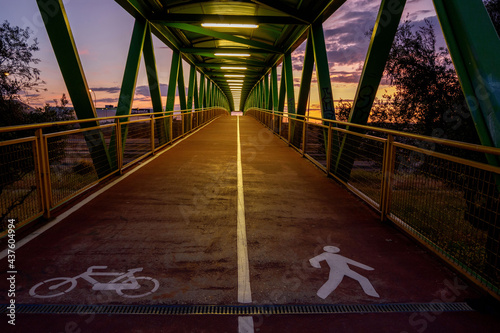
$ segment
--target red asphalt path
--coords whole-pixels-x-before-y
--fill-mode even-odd
[[[226,116],[218,119],[130,174],[63,220],[16,251],[16,304],[32,304],[238,305],[238,277],[236,217],[237,213],[237,117]],[[482,301],[481,294],[420,247],[393,228],[381,223],[375,213],[250,117],[240,117],[241,156],[252,304],[378,304]],[[470,311],[464,312],[253,316],[255,332],[490,332],[496,332],[500,323],[492,314]],[[25,332],[238,332],[238,317],[229,315],[109,315],[17,314],[15,331],[7,322],[6,316],[0,320],[0,331]],[[125,298],[110,290],[92,290],[91,284],[80,278],[75,288],[57,297],[39,298],[31,296],[29,290],[42,281],[58,277],[76,277],[92,266],[107,266],[105,272],[123,272],[135,268],[143,268],[135,276],[149,278],[140,280],[148,285],[154,278],[160,284],[156,291],[143,297]],[[320,269],[311,266],[309,259],[321,254],[325,246],[339,247],[341,255],[373,268],[369,271],[350,265],[351,269],[367,278],[381,297],[366,295],[357,281],[346,277],[325,300],[315,294],[329,278],[329,266],[323,261]],[[9,302],[7,279],[2,277],[0,304]],[[107,282],[112,278],[100,276],[99,282]],[[2,258],[0,267],[8,267],[7,260]]]

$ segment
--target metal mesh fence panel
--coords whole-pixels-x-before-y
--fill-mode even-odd
[[[468,165],[400,146],[396,150],[395,173],[392,181],[391,210],[392,216],[405,226],[409,226],[420,234],[439,251],[453,258],[456,263],[478,278],[488,281],[497,292],[500,290],[500,259],[499,255],[500,245],[500,201],[498,187],[500,178],[498,172],[487,171],[477,167]]]
[[[327,156],[326,149],[327,141],[328,129],[316,124],[311,123],[307,123],[305,145],[305,152],[309,157],[317,162],[321,165],[326,168],[327,164]]]
[[[35,145],[35,139],[30,139],[29,141],[17,143],[8,144],[0,146],[0,190],[1,216],[1,223],[0,232],[7,230],[8,219],[16,219],[18,223],[22,222],[41,214],[42,208],[39,198],[39,188],[37,185],[37,169]]]
[[[58,134],[47,136],[47,146],[49,163],[51,186],[52,205],[56,205],[95,182],[99,179],[99,175],[109,174],[112,170],[108,156],[104,150],[95,149],[96,143],[102,143],[109,147],[110,138],[115,127],[109,126],[101,129],[93,129],[71,134]],[[89,147],[94,147],[92,155]]]
[[[281,124],[281,137],[287,141],[289,140],[288,136],[289,120],[288,118],[283,117]]]
[[[172,133],[173,131],[172,139],[174,140],[179,137],[182,136],[183,132],[182,123],[182,117],[179,115],[175,116],[174,116],[172,120]]]
[[[151,127],[150,120],[148,119],[143,121],[127,123],[121,124],[122,130],[122,134],[124,128],[128,128],[126,139],[124,142],[123,157],[123,164],[124,166],[136,160],[145,156],[152,151],[151,146]]]

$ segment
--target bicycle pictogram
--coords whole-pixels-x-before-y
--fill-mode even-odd
[[[52,278],[41,282],[32,287],[29,292],[30,296],[38,298],[48,298],[61,296],[70,292],[76,287],[80,278],[90,283],[93,290],[109,290],[114,291],[120,296],[128,298],[137,298],[146,296],[155,292],[159,287],[159,282],[154,278],[142,276],[140,277],[135,277],[134,274],[143,270],[143,268],[138,268],[130,269],[126,272],[99,272],[94,270],[105,270],[108,266],[91,266],[83,273],[74,277],[62,277]],[[97,281],[94,277],[106,277],[117,277],[106,283]]]

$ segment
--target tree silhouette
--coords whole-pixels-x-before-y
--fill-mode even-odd
[[[442,137],[475,143],[479,142],[459,81],[447,49],[436,47],[436,38],[434,26],[426,19],[424,25],[415,30],[411,21],[407,20],[399,26],[385,69],[386,76],[389,81],[397,90],[394,94],[385,96],[389,101],[395,119],[407,124],[412,124],[415,132],[425,135]]]

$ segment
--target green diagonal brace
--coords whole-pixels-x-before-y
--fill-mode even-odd
[[[201,109],[206,108],[206,98],[205,81],[205,76],[202,72],[200,75],[199,99],[200,107]]]
[[[94,105],[92,102],[89,90],[85,76],[64,7],[62,0],[36,0],[58,63],[70,97],[78,119],[91,119],[96,118],[96,113]],[[101,130],[93,130],[85,132],[85,140],[98,175],[102,177],[110,173],[112,162]],[[86,122],[81,124],[82,128],[94,127],[100,124],[96,121]]]
[[[384,70],[391,47],[405,6],[406,0],[383,0],[380,7],[368,50],[359,85],[358,85],[352,109],[349,118],[349,122],[364,125],[367,123],[369,116]],[[353,149],[358,146],[359,137],[353,135],[344,137],[334,164],[334,173],[340,178],[345,181],[349,180],[354,161],[354,153]],[[358,131],[356,128],[351,130]]]
[[[277,72],[277,69],[274,65],[271,70],[271,79],[272,99],[272,103],[270,109],[272,108],[272,110],[277,111],[278,109],[279,98],[277,97],[279,96],[278,91]]]
[[[166,107],[166,111],[169,115],[173,114],[174,107],[175,103],[175,98],[178,79],[180,62],[180,53],[174,50],[172,52],[172,58],[170,70],[169,82],[167,96]]]
[[[314,55],[316,66],[316,73],[318,81],[318,88],[319,92],[321,109],[323,118],[328,119],[335,120],[335,114],[333,97],[330,78],[328,61],[323,30],[321,22],[317,22],[311,25],[312,33],[312,40],[314,51]]]
[[[185,112],[189,114],[186,117],[185,126],[184,131],[185,129],[185,132],[190,130],[191,119],[191,115],[193,107],[193,100],[195,92],[195,91],[196,70],[194,65],[190,65],[190,71],[188,87],[187,108],[185,109],[190,110]]]
[[[500,69],[498,57],[500,53],[500,40],[481,0],[458,1],[454,0],[443,1],[439,0],[434,0],[435,7],[454,64],[476,128],[482,144],[486,146],[500,147]],[[496,166],[500,165],[498,158],[491,155],[487,155],[489,163]]]
[[[294,115],[296,114],[295,103],[294,87],[293,70],[291,57],[291,53],[286,53],[284,56],[284,60],[283,65],[286,73],[285,77],[286,81],[286,91],[287,99],[288,113]]]
[[[141,19],[135,20],[135,22],[125,68],[116,114],[118,116],[130,115],[136,84],[140,63],[141,54],[143,49],[147,28],[147,22]],[[122,154],[125,147],[128,130],[128,125],[122,125],[121,129],[122,147]],[[113,135],[110,145],[110,151],[114,150],[116,140]],[[126,122],[130,118],[121,118],[119,122]]]
[[[278,102],[278,111],[283,112],[284,112],[284,107],[286,95],[286,72],[284,64],[283,63],[282,68],[280,80],[280,86]]]
[[[195,110],[198,110],[200,107],[200,102],[198,86],[198,81],[196,72],[195,71],[194,80],[194,106]]]
[[[312,33],[310,29],[309,34],[306,43],[306,47],[303,64],[301,81],[297,105],[297,115],[305,115],[310,92],[311,81],[314,65],[314,50],[313,46]],[[302,140],[302,132],[303,130],[301,122],[297,122],[294,127],[293,135],[292,140],[294,146],[299,147]]]
[[[161,94],[160,85],[158,77],[155,57],[150,25],[148,24],[145,38],[143,51],[151,99],[154,113],[158,113],[163,112],[163,108],[161,98]],[[165,118],[163,119],[156,120],[155,129],[159,139],[159,144],[162,145],[167,142],[167,123]],[[159,115],[155,115],[157,118]]]
[[[181,110],[185,110],[187,109],[186,102],[186,95],[184,79],[183,70],[183,65],[182,58],[179,59],[178,76],[178,92],[180,107]]]

